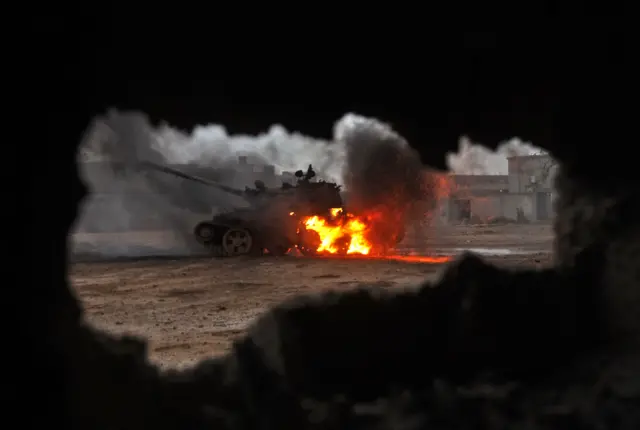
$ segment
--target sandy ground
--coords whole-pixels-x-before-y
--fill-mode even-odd
[[[206,257],[165,257],[113,259],[97,262],[75,262],[71,268],[71,280],[85,306],[87,319],[99,327],[115,332],[141,335],[149,338],[151,358],[163,365],[185,365],[207,356],[226,352],[234,338],[242,335],[248,324],[269,307],[298,294],[316,293],[332,289],[346,290],[362,284],[375,284],[388,288],[417,285],[436,276],[445,264],[419,263],[391,260],[355,259],[313,259],[298,257],[217,260]],[[502,265],[524,267],[541,266],[549,263],[552,235],[550,225],[464,226],[441,228],[427,236],[410,241],[398,252],[402,254],[433,254],[454,256],[465,249],[477,252]],[[168,254],[167,233],[154,233],[111,235],[79,235],[72,239],[80,248],[97,250],[114,246],[121,251],[133,246],[147,251],[155,249],[158,255]]]

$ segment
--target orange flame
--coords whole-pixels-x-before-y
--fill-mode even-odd
[[[409,255],[395,255],[386,257],[385,259],[403,262],[414,263],[424,263],[439,264],[448,262],[452,260],[452,256],[431,256]]]
[[[361,256],[369,258],[378,258],[413,263],[422,263],[441,264],[451,260],[451,256],[390,255],[378,255],[373,249],[379,249],[380,244],[376,244],[374,228],[374,224],[387,218],[381,213],[376,212],[366,216],[358,216],[350,213],[346,213],[340,208],[332,208],[328,217],[318,215],[302,217],[301,221],[305,230],[317,233],[319,241],[316,250],[319,254]],[[291,212],[290,216],[295,216],[295,212]]]
[[[342,214],[342,209],[333,207],[330,211],[331,215],[331,220],[321,216],[317,216],[306,217],[303,222],[307,230],[315,231],[319,236],[320,240],[320,244],[316,251],[335,254],[346,248],[346,254],[352,254],[369,255],[373,246],[366,237],[368,227],[365,219],[347,213],[343,219],[335,219]]]

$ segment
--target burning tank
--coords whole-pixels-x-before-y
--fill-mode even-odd
[[[262,181],[255,181],[255,188],[246,187],[242,191],[199,176],[191,175],[169,167],[147,162],[142,166],[210,186],[242,198],[248,203],[247,207],[238,208],[214,215],[211,220],[203,220],[195,225],[193,232],[197,241],[218,257],[232,257],[244,255],[261,255],[265,253],[272,255],[283,255],[295,246],[305,255],[314,255],[322,243],[318,232],[306,228],[304,221],[314,216],[318,216],[335,219],[347,213],[343,210],[343,201],[340,193],[341,186],[331,182],[312,180],[317,175],[310,164],[305,172],[300,170],[295,173],[296,184],[285,183],[279,188],[267,188]]]

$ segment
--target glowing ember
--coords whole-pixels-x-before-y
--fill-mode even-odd
[[[408,255],[395,255],[393,256],[386,256],[385,259],[405,262],[416,263],[423,263],[440,264],[448,262],[452,260],[452,257],[448,256],[430,256]]]

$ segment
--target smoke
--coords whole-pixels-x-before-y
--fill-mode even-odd
[[[175,165],[178,170],[241,189],[252,184],[256,174],[253,170],[245,172],[238,163],[238,156],[246,156],[249,164],[273,165],[277,175],[305,168],[312,163],[318,178],[342,184],[348,193],[348,207],[350,211],[381,215],[385,221],[376,226],[377,240],[395,245],[395,239],[403,234],[404,225],[419,213],[416,203],[429,194],[429,188],[418,154],[389,126],[374,119],[348,114],[335,124],[333,141],[327,142],[288,132],[282,126],[274,125],[266,133],[256,136],[228,135],[224,127],[219,125],[198,126],[189,134],[164,124],[154,128],[142,113],[113,111],[94,120],[81,147],[81,172],[93,193],[85,202],[75,236],[76,250],[90,248],[94,254],[114,256],[136,256],[152,254],[192,254],[204,251],[193,237],[192,230],[196,223],[211,217],[214,213],[241,207],[247,203],[241,198],[211,187],[148,169],[142,162],[151,162],[161,165]],[[101,242],[89,233],[138,232],[142,230],[170,231],[172,239],[163,244],[128,245],[136,234],[132,233],[114,243]]]
[[[84,204],[74,239],[76,251],[113,256],[136,256],[154,254],[191,254],[205,252],[194,240],[192,230],[196,223],[217,213],[248,205],[243,199],[215,188],[144,168],[142,162],[176,166],[179,170],[239,189],[250,186],[259,174],[250,165],[272,165],[277,175],[305,168],[312,163],[318,178],[342,184],[348,195],[347,202],[349,211],[378,215],[385,220],[374,226],[377,241],[392,244],[404,233],[404,227],[426,214],[437,199],[437,175],[425,171],[416,152],[390,126],[374,119],[348,113],[335,124],[333,141],[324,141],[289,132],[278,124],[258,136],[230,135],[222,125],[197,126],[190,132],[180,131],[165,123],[155,128],[142,113],[111,111],[93,122],[81,147],[80,171],[92,192]],[[446,157],[450,172],[458,174],[506,175],[508,167],[507,156],[541,153],[541,149],[514,139],[502,145],[494,152],[462,138],[457,152]],[[170,232],[168,239],[159,244],[150,239],[142,246],[135,234],[128,234],[110,242],[101,233],[127,232],[158,231]],[[238,165],[238,156],[247,157],[249,171]],[[268,186],[280,186],[281,179]]]
[[[152,254],[191,254],[204,251],[193,239],[192,230],[194,225],[218,212],[229,210],[248,205],[243,199],[211,187],[150,170],[141,163],[150,162],[161,165],[179,165],[178,170],[240,189],[251,185],[260,174],[250,165],[273,165],[276,175],[305,168],[312,163],[318,178],[339,183],[347,155],[344,146],[287,132],[282,126],[274,125],[265,133],[256,136],[228,135],[224,127],[219,125],[198,126],[189,134],[164,124],[154,128],[143,113],[111,111],[102,117],[96,118],[87,133],[80,150],[80,171],[92,193],[84,203],[74,237],[75,252],[107,256],[136,256]],[[171,241],[151,246],[127,245],[120,236],[117,242],[108,242],[105,235],[95,234],[143,230],[171,231]],[[246,156],[248,163],[247,170],[238,165],[238,156]],[[282,181],[267,185],[280,186]]]
[[[343,179],[349,193],[348,202],[349,209],[357,213],[378,214],[383,222],[374,225],[374,231],[377,241],[388,246],[394,246],[397,239],[404,235],[404,227],[419,215],[421,204],[431,191],[426,174],[417,152],[410,147],[403,137],[398,134],[388,125],[374,119],[348,114],[335,124],[334,138],[345,145],[347,155],[343,173]]]
[[[459,148],[458,153],[451,153],[447,155],[447,164],[450,172],[457,174],[470,175],[508,175],[508,164],[507,157],[538,154],[543,153],[543,150],[528,143],[523,142],[519,139],[515,138],[498,146],[496,150],[493,151],[479,144],[474,144],[464,137],[460,139]]]
[[[289,133],[282,125],[273,125],[267,132],[257,136],[241,135],[228,135],[225,128],[219,125],[197,126],[190,135],[183,134],[165,125],[159,129],[158,149],[169,163],[209,165],[231,160],[234,164],[239,155],[247,156],[250,164],[269,164],[275,166],[277,172],[294,172],[312,163],[319,179],[336,182],[340,179],[345,157],[344,147],[325,141],[305,136],[295,132]]]

